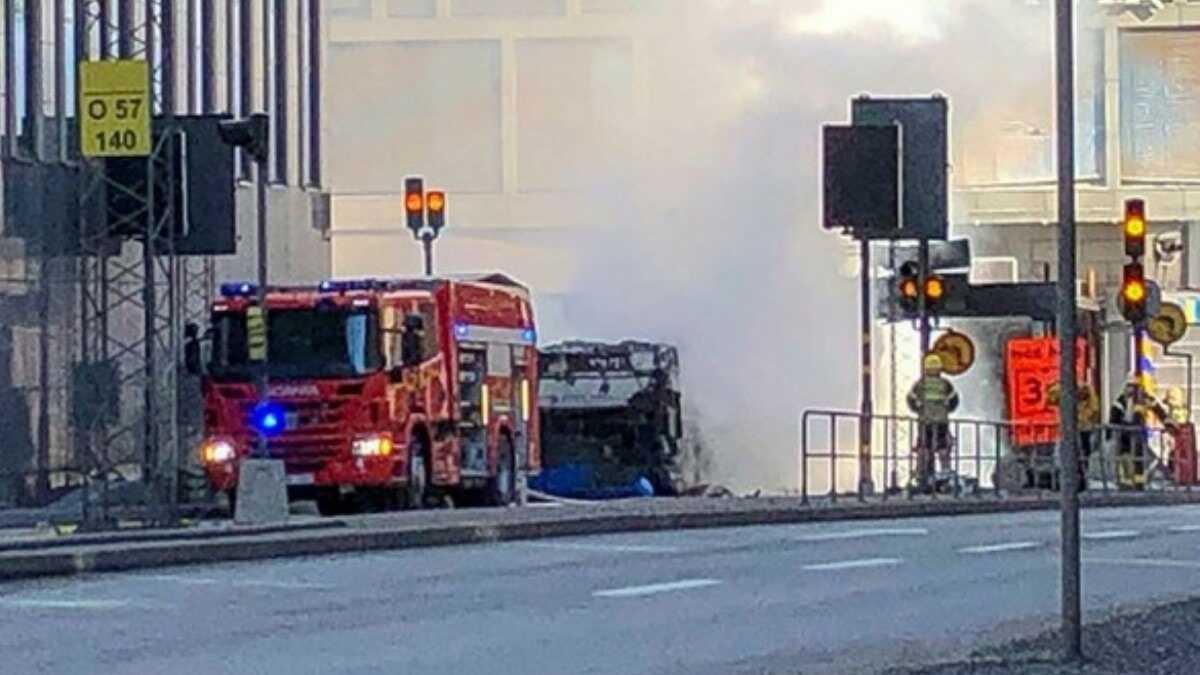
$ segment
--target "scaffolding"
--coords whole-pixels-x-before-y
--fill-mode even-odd
[[[20,472],[36,503],[45,503],[64,483],[100,487],[90,499],[84,490],[84,521],[91,527],[113,526],[106,492],[114,477],[142,486],[143,521],[159,525],[176,519],[180,463],[195,425],[182,429],[180,410],[195,408],[194,401],[181,400],[180,359],[183,323],[203,317],[215,283],[212,257],[177,256],[173,236],[184,215],[175,213],[174,168],[180,131],[176,124],[178,0],[56,0],[52,3],[5,1],[5,167],[47,167],[44,173],[32,172],[29,194],[44,194],[59,185],[46,177],[65,169],[76,172],[77,230],[24,238],[24,248],[6,262],[22,272],[3,286],[12,295],[23,288],[26,300],[7,304],[37,307],[37,367],[33,458],[23,466],[10,457],[0,469]],[[68,93],[76,89],[77,62],[117,58],[148,62],[155,134],[150,156],[133,160],[135,171],[114,177],[110,161],[83,159],[78,150],[78,130]],[[17,216],[32,223],[12,222],[14,209],[6,209],[6,236],[16,231],[31,233],[54,218],[36,203]],[[48,115],[44,87],[43,44],[53,45],[53,113]],[[8,338],[14,363],[25,362],[29,348]],[[186,26],[196,24],[197,2],[187,2]],[[25,194],[12,194],[5,202],[28,199]],[[54,35],[43,36],[48,24]]]

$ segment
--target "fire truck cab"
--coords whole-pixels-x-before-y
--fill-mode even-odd
[[[438,495],[470,493],[498,506],[514,503],[521,472],[536,474],[540,468],[538,436],[536,332],[528,288],[505,275],[496,273],[438,278],[333,280],[314,286],[270,287],[266,295],[266,360],[255,360],[256,287],[251,284],[225,284],[213,305],[210,330],[191,340],[186,348],[188,369],[202,377],[205,437],[199,452],[211,487],[235,500],[239,462],[255,454],[260,432],[267,438],[267,457],[283,460],[292,499],[315,499],[321,514],[335,514],[362,507],[383,508],[398,504],[417,509]],[[265,366],[270,381],[266,398],[260,401],[256,378]]]

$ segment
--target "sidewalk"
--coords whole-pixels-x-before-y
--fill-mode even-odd
[[[632,499],[584,505],[401,512],[326,519],[295,515],[287,525],[265,527],[236,526],[227,521],[179,530],[149,530],[67,535],[55,537],[21,535],[0,539],[0,580],[284,557],[401,549],[622,532],[997,513],[1056,509],[1059,501],[1050,495],[1006,498],[987,497],[953,500],[947,498],[858,502],[854,500],[804,504],[797,498],[729,498]],[[1087,508],[1200,504],[1200,492],[1134,494],[1084,494],[1083,503]]]

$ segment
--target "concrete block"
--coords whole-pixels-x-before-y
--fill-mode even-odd
[[[235,522],[239,524],[265,524],[286,522],[289,515],[285,470],[282,460],[248,459],[240,464]]]

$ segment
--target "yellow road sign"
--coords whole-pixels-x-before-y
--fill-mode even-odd
[[[1163,302],[1160,307],[1159,312],[1147,323],[1147,330],[1152,340],[1165,347],[1175,343],[1183,337],[1188,327],[1187,319],[1182,307],[1174,303]]]
[[[148,62],[141,60],[110,60],[106,61],[83,61],[79,63],[79,77],[78,116],[81,121],[80,138],[81,152],[84,157],[129,157],[148,156],[152,150],[151,129],[152,116]]]
[[[948,375],[958,375],[967,371],[973,364],[975,357],[975,349],[972,341],[965,334],[949,331],[938,338],[932,349],[932,353],[936,354],[941,360],[944,373]]]

